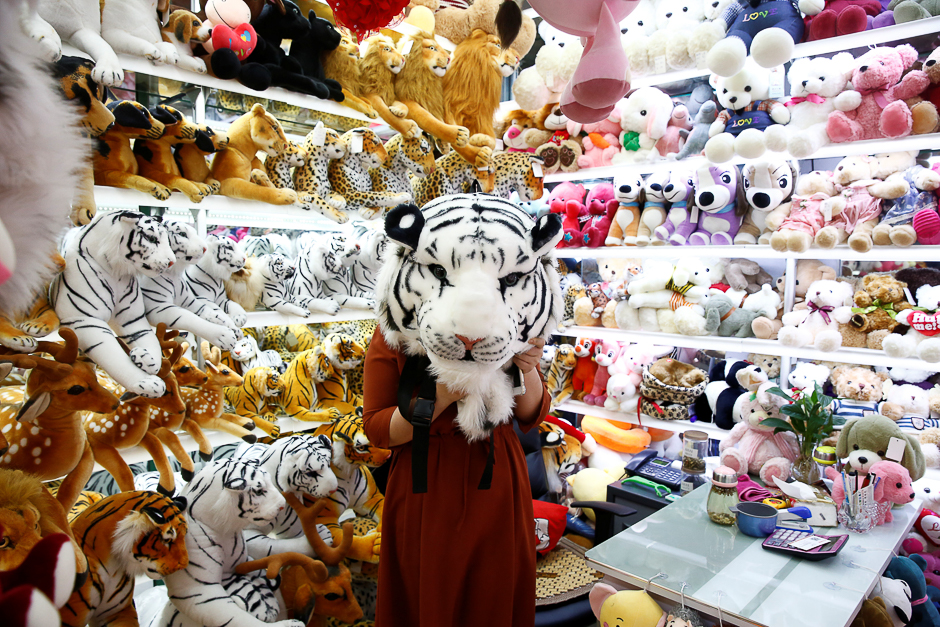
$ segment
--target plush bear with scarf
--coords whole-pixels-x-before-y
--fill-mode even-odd
[[[904,73],[916,62],[918,54],[915,48],[907,43],[894,48],[880,47],[868,52],[856,60],[851,76],[852,90],[845,91],[836,98],[836,110],[830,114],[827,124],[827,132],[831,141],[838,143],[859,140],[904,137],[911,133],[913,121],[911,112],[904,100],[918,95],[930,84],[930,80],[922,70],[914,70]]]
[[[728,78],[713,74],[709,80],[716,93],[719,105],[724,108],[710,128],[709,132],[710,138],[706,144],[704,152],[710,162],[719,163],[728,161],[736,155],[749,159],[755,159],[761,156],[769,145],[782,149],[786,144],[784,126],[790,119],[790,112],[781,102],[769,99],[770,72],[749,60],[742,69]],[[789,0],[781,0],[778,4],[786,4]]]
[[[788,0],[731,0],[718,20],[726,26],[725,38],[711,47],[706,56],[706,63],[710,72],[725,77],[733,76],[745,67],[746,60],[750,58],[762,68],[773,68],[792,59],[794,45],[802,40],[804,32],[803,18],[795,2]]]
[[[675,332],[674,312],[682,307],[687,306],[700,316],[704,316],[703,304],[711,286],[723,279],[723,265],[718,259],[690,257],[679,259],[675,265],[666,261],[652,260],[644,264],[643,272],[629,283],[628,289],[630,294],[626,307],[618,307],[616,314],[618,327],[631,330]]]
[[[769,394],[767,390],[776,385],[769,382],[761,385],[753,392],[746,394],[745,401],[741,403],[737,417],[739,421],[731,430],[730,435],[722,440],[719,448],[721,452],[720,463],[735,470],[739,475],[749,473],[758,475],[764,483],[771,484],[773,476],[785,481],[789,476],[791,463],[796,460],[799,453],[798,443],[794,434],[790,432],[774,433],[775,427],[765,426],[761,423],[768,418],[783,419],[780,409],[785,400]]]
[[[614,165],[648,161],[658,141],[665,136],[674,107],[670,97],[656,87],[643,87],[634,91],[626,100],[620,111],[620,122],[622,130],[619,135],[619,152],[611,158]]]

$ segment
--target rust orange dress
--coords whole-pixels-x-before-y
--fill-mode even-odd
[[[510,422],[494,430],[495,456],[491,488],[483,491],[477,488],[485,466],[488,450],[486,442],[469,443],[455,423],[456,406],[451,406],[432,423],[430,430],[427,494],[412,493],[411,443],[393,448],[383,515],[376,627],[530,627],[535,620],[535,544],[533,508],[525,456]],[[364,382],[364,428],[373,445],[389,447],[389,424],[397,404],[398,381],[407,356],[388,347],[380,330],[376,330],[366,356]],[[549,408],[549,395],[545,390],[537,418],[518,425],[526,432],[543,420]]]

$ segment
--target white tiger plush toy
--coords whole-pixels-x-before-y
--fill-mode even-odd
[[[247,322],[247,316],[243,307],[228,298],[225,289],[225,281],[229,279],[233,273],[244,269],[247,259],[231,238],[214,235],[209,235],[206,240],[206,252],[197,263],[188,267],[184,275],[184,281],[195,296],[212,302],[231,318],[236,328],[243,328]]]
[[[364,293],[374,295],[376,278],[381,267],[388,239],[383,230],[377,229],[368,229],[357,224],[353,231],[353,235],[346,244],[341,255],[341,262],[348,270],[352,287]]]
[[[298,302],[325,300],[336,303],[338,307],[347,307],[365,309],[374,309],[375,305],[374,294],[357,288],[353,283],[353,275],[343,264],[336,250],[342,250],[344,240],[338,235],[329,241],[310,239],[306,240],[298,256],[298,271],[291,283],[291,293]]]
[[[147,319],[154,327],[162,321],[169,328],[189,331],[224,350],[231,350],[242,334],[232,319],[213,302],[195,296],[183,276],[184,270],[201,258],[206,250],[206,245],[192,226],[181,222],[171,222],[166,224],[171,246],[176,256],[176,263],[157,278],[142,276],[140,280],[141,292],[145,302]]]
[[[50,299],[62,326],[72,329],[77,335],[80,348],[129,392],[151,398],[161,397],[167,391],[164,382],[156,375],[160,369],[162,358],[160,343],[145,316],[145,304],[139,288],[137,273],[156,279],[176,262],[176,257],[170,245],[167,229],[156,219],[131,210],[99,213],[88,225],[70,231],[61,245],[66,267],[50,287]],[[118,341],[119,336],[131,349],[129,354],[124,353]]]
[[[279,254],[288,257],[292,257],[292,249],[293,247],[289,238],[283,234],[271,233],[260,236],[247,236],[239,243],[243,251],[248,257],[259,257],[265,254]]]
[[[236,342],[230,351],[232,358],[241,364],[241,372],[246,373],[250,370],[257,367],[270,367],[283,374],[287,367],[279,353],[274,350],[261,351],[254,337],[247,335]]]
[[[328,497],[338,489],[338,479],[331,468],[332,444],[326,435],[295,435],[274,441],[271,445],[261,444],[241,445],[232,457],[243,461],[256,460],[271,476],[276,487],[281,493],[290,492],[302,500],[305,496],[312,500]],[[245,533],[249,555],[255,559],[282,552],[293,551],[314,557],[315,553],[304,535],[303,529],[294,510],[288,507],[281,511],[276,518],[260,525],[252,525]],[[326,526],[320,526],[320,534],[325,542],[332,543],[332,536]]]
[[[468,395],[458,405],[457,423],[471,441],[486,438],[495,426],[510,421],[514,403],[511,379],[506,372],[513,356],[530,348],[528,339],[548,336],[557,326],[562,306],[559,279],[551,253],[562,236],[561,217],[551,213],[534,222],[525,211],[507,200],[483,194],[460,194],[436,199],[420,209],[412,204],[396,206],[386,217],[385,230],[391,242],[376,285],[379,323],[387,343],[410,354],[427,354],[438,381]]]
[[[296,271],[295,267],[286,256],[275,254],[266,254],[256,258],[251,258],[249,265],[251,272],[247,280],[230,280],[226,282],[226,290],[230,297],[246,306],[250,304],[259,302],[269,309],[287,315],[306,317],[310,316],[310,311],[306,306],[299,304],[300,299],[295,300],[288,286]]]
[[[243,533],[249,526],[266,524],[280,514],[287,506],[269,474],[254,461],[227,459],[207,463],[180,493],[188,501],[187,514],[188,530],[186,540],[189,562],[187,567],[164,578],[170,602],[150,623],[150,627],[259,627],[272,624],[278,627],[304,627],[304,622],[295,620],[277,620],[283,613],[274,590],[261,571],[239,576],[233,571],[237,565],[249,560]]]

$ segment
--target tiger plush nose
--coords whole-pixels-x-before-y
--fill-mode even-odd
[[[471,339],[459,334],[454,335],[463,343],[467,351],[470,351],[477,343],[481,342],[484,338]]]

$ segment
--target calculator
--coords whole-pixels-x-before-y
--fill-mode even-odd
[[[671,467],[673,460],[658,457],[655,452],[647,449],[635,455],[626,466],[625,471],[631,476],[636,476],[645,478],[666,486],[674,490],[680,490],[682,474],[679,470]]]
[[[820,561],[831,557],[837,554],[847,541],[849,535],[823,536],[816,533],[817,537],[827,540],[826,543],[807,551],[790,546],[789,543],[815,535],[810,531],[805,531],[796,529],[776,528],[774,533],[767,537],[762,544],[764,549],[781,552],[795,557],[799,557],[811,561]]]

